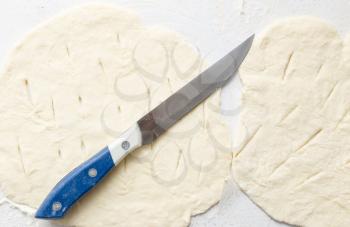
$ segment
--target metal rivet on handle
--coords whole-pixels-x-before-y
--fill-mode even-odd
[[[54,202],[52,206],[52,209],[53,211],[57,211],[61,210],[62,206],[63,205],[59,202]]]
[[[95,168],[91,168],[90,170],[89,168],[88,175],[91,177],[96,177],[97,175],[97,170]]]
[[[127,141],[123,141],[122,144],[123,145],[121,145],[124,150],[128,150],[130,146],[130,143]]]

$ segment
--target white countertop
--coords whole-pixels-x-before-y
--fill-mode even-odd
[[[335,25],[341,34],[346,34],[350,29],[350,0],[344,0],[241,0],[127,0],[102,0],[98,1],[80,0],[0,0],[0,38],[0,64],[3,65],[5,58],[13,46],[23,38],[25,34],[32,30],[35,26],[65,9],[87,3],[109,3],[129,7],[136,10],[146,23],[152,25],[162,25],[184,34],[201,52],[208,59],[209,63],[219,58],[252,33],[257,33],[275,19],[295,15],[311,15],[320,17]],[[224,192],[222,201],[208,212],[193,219],[191,227],[232,227],[275,227],[286,226],[273,221],[262,211],[258,208],[242,193],[236,187],[233,182],[229,182]],[[13,227],[54,226],[46,222],[38,222],[6,203],[0,204],[0,227]],[[239,84],[237,78],[226,89],[223,98],[223,105],[227,107],[239,107]],[[233,129],[238,116],[234,116],[229,120]],[[235,102],[228,98],[233,95]],[[228,92],[235,90],[233,94]],[[0,199],[4,197],[0,193]]]

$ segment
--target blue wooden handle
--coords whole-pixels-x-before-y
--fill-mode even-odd
[[[88,160],[76,168],[63,178],[52,190],[41,205],[37,211],[35,215],[36,218],[42,218],[46,219],[59,218],[63,217],[70,207],[86,193],[96,185],[111,169],[115,166],[111,155],[108,147],[105,148]]]

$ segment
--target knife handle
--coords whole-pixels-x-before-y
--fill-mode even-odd
[[[116,140],[108,146],[104,148],[99,152],[66,175],[51,191],[37,211],[35,215],[36,218],[50,219],[54,219],[63,217],[70,207],[86,193],[90,190],[108,174],[112,168],[116,165],[129,153],[142,145],[141,133],[138,125],[136,124],[124,133]]]

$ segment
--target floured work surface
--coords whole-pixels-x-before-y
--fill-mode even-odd
[[[37,208],[50,190],[65,174],[109,143],[134,122],[199,73],[202,69],[203,62],[197,50],[176,33],[155,28],[147,28],[140,23],[138,17],[125,9],[94,5],[90,5],[66,13],[39,27],[22,41],[13,52],[0,79],[0,138],[0,181],[1,189],[9,199],[18,203]],[[216,93],[193,111],[151,146],[142,148],[130,155],[91,193],[77,204],[62,222],[68,226],[94,227],[123,226],[160,226],[188,226],[191,216],[205,211],[219,200],[225,179],[229,175],[232,158],[230,136],[228,129],[218,113],[220,95]]]
[[[240,187],[247,193],[249,197],[274,218],[291,224],[312,227],[327,227],[332,226],[343,227],[350,226],[350,96],[350,38],[343,40],[333,27],[315,18],[301,17],[279,22],[267,29],[255,42],[241,69],[241,79],[244,87],[243,96],[243,106],[240,119],[240,124],[243,146],[237,151],[233,163],[233,174]]]

